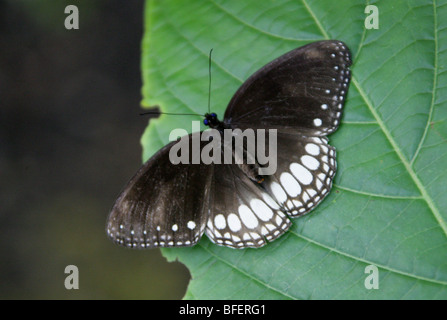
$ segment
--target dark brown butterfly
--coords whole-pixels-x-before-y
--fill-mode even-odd
[[[253,176],[247,164],[172,164],[169,157],[170,150],[177,142],[172,142],[164,147],[145,163],[127,185],[116,201],[108,218],[106,229],[109,237],[117,244],[133,248],[176,247],[196,245],[205,231],[210,239],[217,244],[234,248],[260,247],[282,235],[292,225],[289,218],[304,215],[316,207],[330,191],[336,169],[335,148],[329,145],[326,136],[338,129],[350,80],[351,53],[344,43],[333,40],[315,42],[291,51],[274,60],[252,75],[237,91],[227,107],[223,121],[219,121],[214,113],[206,114],[204,123],[222,134],[225,129],[277,129],[277,171],[271,175]],[[193,133],[186,140],[194,139]]]

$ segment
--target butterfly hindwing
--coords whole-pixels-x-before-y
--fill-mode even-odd
[[[204,232],[208,213],[207,201],[212,174],[213,165],[195,164],[172,164],[169,157],[170,148],[178,142],[168,144],[147,161],[130,181],[116,201],[109,216],[106,227],[109,237],[116,243],[127,247],[138,248],[190,246],[198,242]],[[193,134],[181,139],[182,143],[188,143],[187,147],[191,148],[191,141]]]
[[[289,52],[271,62],[252,75],[237,91],[230,102],[225,113],[224,122],[233,127],[248,128],[276,128],[285,131],[298,129],[311,135],[318,136],[326,135],[336,130],[339,124],[345,99],[347,94],[350,78],[350,72],[349,67],[351,63],[350,51],[344,43],[334,40],[326,40],[312,43]]]
[[[277,202],[283,206],[289,216],[294,217],[303,215],[307,213],[317,206],[325,197],[329,193],[336,170],[336,155],[335,148],[329,145],[327,137],[310,137],[299,133],[293,134],[278,133],[277,142],[277,171],[272,175],[266,176],[263,185]]]
[[[234,248],[260,247],[282,235],[290,227],[291,222],[283,210],[270,196],[267,192],[250,180],[236,164],[223,164],[214,166],[214,171],[213,180],[211,184],[209,204],[210,212],[206,230],[206,234],[214,243]]]

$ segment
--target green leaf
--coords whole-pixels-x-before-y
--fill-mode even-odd
[[[188,267],[192,276],[185,298],[196,299],[447,299],[447,293],[447,133],[447,1],[369,1],[251,0],[202,0],[194,1],[166,0],[161,1],[147,1],[145,11],[145,30],[142,61],[144,106],[159,105],[163,111],[205,113],[207,109],[208,89],[208,52],[213,47],[211,102],[213,110],[221,117],[232,95],[248,76],[268,62],[290,50],[310,42],[325,39],[338,39],[347,43],[353,53],[352,79],[342,124],[337,132],[329,136],[331,144],[338,149],[338,169],[333,190],[320,206],[307,216],[294,220],[293,226],[283,237],[260,249],[235,250],[214,245],[205,237],[193,248],[163,249],[163,254],[170,260],[178,259]],[[163,116],[150,123],[142,139],[145,160],[168,141],[169,133],[174,128],[190,129],[190,121],[201,117]],[[379,8],[379,29],[364,29],[365,7],[371,3]],[[379,273],[379,289],[366,290],[365,281],[369,275],[364,269],[370,265],[377,266]]]

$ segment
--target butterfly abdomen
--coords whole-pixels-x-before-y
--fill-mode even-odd
[[[234,144],[232,152],[233,158],[233,163],[237,164],[240,169],[253,181],[257,183],[261,183],[264,181],[264,177],[259,173],[261,167],[257,161],[255,156],[251,152],[247,150],[247,145],[243,144],[242,148],[237,148]]]

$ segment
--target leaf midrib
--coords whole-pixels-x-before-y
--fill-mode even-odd
[[[362,97],[370,111],[376,120],[379,126],[385,135],[387,139],[398,156],[400,160],[406,169],[413,181],[416,185],[420,192],[423,200],[427,203],[435,218],[443,230],[444,233],[447,237],[447,225],[433,201],[414,170],[413,169],[410,163],[405,157],[396,142],[393,138],[390,132],[386,127],[382,120],[374,108],[360,85],[355,77],[353,75],[352,81],[355,85],[358,91]]]

